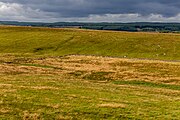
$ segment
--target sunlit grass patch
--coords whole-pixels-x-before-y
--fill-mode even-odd
[[[147,58],[151,59],[172,60],[179,60],[180,58],[179,52],[180,44],[179,45],[180,38],[180,34],[173,34],[151,33],[144,33],[138,32],[140,33],[121,32],[99,31],[86,30],[70,29],[61,29],[39,28],[15,27],[0,27],[0,40],[1,38],[0,47],[0,54],[7,53],[20,54],[25,54],[48,55],[55,56],[71,54],[85,55],[108,56],[120,57],[133,58]]]

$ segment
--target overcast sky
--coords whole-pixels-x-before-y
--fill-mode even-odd
[[[51,22],[64,21],[87,22],[180,22],[180,0],[0,0],[0,20],[13,21],[21,21],[44,22]]]

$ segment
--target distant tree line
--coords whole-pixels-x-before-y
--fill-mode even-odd
[[[166,32],[164,33],[171,32],[180,32],[180,23],[150,23],[146,22],[124,23],[89,23],[71,22],[62,22],[50,23],[32,22],[26,22],[8,21],[0,21],[0,25],[10,25],[25,26],[42,27],[48,27],[61,28],[72,27],[84,29],[104,30],[124,31],[136,32],[140,31],[151,32]]]

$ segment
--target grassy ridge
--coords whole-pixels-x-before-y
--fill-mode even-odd
[[[20,27],[0,27],[0,53],[23,53],[42,54],[55,55],[78,54],[93,55],[112,56],[116,56],[121,57],[125,56],[129,58],[149,58],[154,59],[175,60],[180,60],[180,34],[170,34],[148,33],[135,33],[121,32],[99,31],[80,30],[74,29],[54,29],[42,28]]]

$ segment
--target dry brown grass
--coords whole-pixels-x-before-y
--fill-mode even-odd
[[[112,108],[125,108],[127,106],[125,104],[113,103],[106,103],[104,104],[100,104],[99,107],[103,107]]]
[[[8,108],[0,108],[0,113],[5,114],[10,112],[11,110]]]
[[[27,111],[24,111],[23,120],[40,120],[40,115],[38,113],[34,113],[32,114]]]
[[[71,55],[73,56],[68,56],[57,58],[59,57],[49,57],[41,59],[37,58],[33,59],[29,62],[28,61],[20,63],[13,63],[14,59],[12,56],[12,59],[7,61],[11,61],[10,64],[6,64],[6,62],[0,64],[0,74],[10,74],[15,75],[22,74],[26,75],[31,74],[36,74],[57,75],[62,75],[65,77],[75,77],[79,79],[87,78],[92,77],[93,80],[93,75],[97,75],[95,76],[100,77],[106,81],[106,79],[109,80],[140,80],[154,82],[163,82],[169,84],[180,84],[180,63],[178,62],[163,61],[147,60],[130,59],[116,58],[101,57],[91,56],[79,56]],[[3,60],[6,61],[6,59]],[[17,57],[16,60],[18,59]]]

